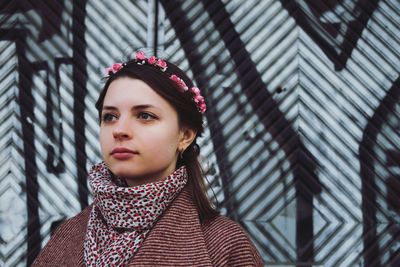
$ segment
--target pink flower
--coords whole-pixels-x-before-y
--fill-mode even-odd
[[[200,95],[200,91],[199,88],[195,87],[192,87],[191,91],[192,89],[193,93],[195,93],[195,95]]]
[[[152,65],[154,65],[156,63],[157,59],[155,56],[151,56],[148,60],[148,63]]]
[[[188,88],[184,81],[176,75],[174,74],[170,76],[170,79],[176,83],[179,88],[183,91],[187,91],[188,89]]]
[[[106,68],[105,69],[105,74],[107,75],[111,75],[109,74],[113,73],[113,68],[112,67],[108,67]]]
[[[113,73],[115,73],[119,71],[122,67],[122,63],[115,63],[112,65],[112,69]]]
[[[207,104],[203,103],[199,105],[198,106],[199,110],[202,114],[203,113],[206,111],[206,105]]]
[[[200,95],[200,90],[196,87],[192,87],[191,89],[195,94],[194,98],[193,96],[193,101],[194,101],[198,109],[201,113],[204,113],[206,109],[206,105],[205,102],[204,97]]]
[[[197,95],[196,98],[199,102],[204,102],[204,100],[203,96],[199,95]]]
[[[135,59],[138,61],[143,61],[147,58],[146,57],[143,51],[138,51],[135,56]]]
[[[162,70],[163,71],[165,71],[167,69],[167,65],[166,61],[162,60],[163,59],[158,59],[156,63],[156,65],[160,67]]]

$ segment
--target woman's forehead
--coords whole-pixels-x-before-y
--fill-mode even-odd
[[[104,99],[103,108],[106,107],[127,107],[131,108],[133,107],[142,108],[146,107],[150,108],[154,108],[163,110],[167,109],[168,110],[173,109],[170,103],[161,96],[154,91],[150,86],[141,80],[127,77],[123,77],[115,80],[111,83],[108,89]]]
[[[136,105],[145,104],[151,105],[161,101],[165,101],[162,97],[157,94],[153,89],[144,82],[138,79],[124,77],[115,80],[111,83],[106,93],[104,102],[104,106],[108,104],[108,102],[114,103],[116,104],[122,102],[132,102]]]

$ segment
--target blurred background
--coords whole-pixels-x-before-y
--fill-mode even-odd
[[[117,0],[55,0],[0,0],[0,266],[29,266],[49,239],[51,232],[59,222],[79,212],[92,201],[86,177],[91,165],[101,160],[98,142],[98,119],[94,104],[104,83],[102,79],[104,68],[116,61],[125,61],[137,48],[150,47],[150,53],[165,57],[181,66],[202,90],[207,102],[207,129],[201,141],[203,164],[221,212],[241,224],[258,248],[266,266],[400,266],[400,2],[396,0],[335,0],[323,1],[301,0]]]

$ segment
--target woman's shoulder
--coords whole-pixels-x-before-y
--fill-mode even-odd
[[[74,239],[81,239],[84,235],[86,231],[87,225],[92,207],[92,205],[90,205],[77,214],[72,217],[67,219],[58,226],[55,230],[50,240],[48,246],[54,240],[65,240],[63,239],[71,240],[71,236]]]
[[[240,235],[244,234],[242,228],[234,221],[222,215],[218,215],[202,224],[203,232],[204,230],[205,235],[211,234],[212,235],[220,235],[225,236],[225,234],[228,230],[231,233]]]
[[[48,243],[45,248],[54,245],[61,245],[59,244],[68,245],[73,245],[83,243],[90,214],[91,208],[92,210],[92,205],[90,205],[74,216],[66,220],[57,227]]]
[[[83,263],[83,244],[85,236],[87,224],[92,206],[89,206],[73,217],[68,219],[59,225],[54,232],[49,241],[42,250],[36,259],[32,266],[81,266]]]
[[[202,224],[202,228],[209,252],[214,259],[213,261],[214,265],[221,266],[263,266],[262,260],[256,248],[246,233],[240,225],[234,221],[224,216],[219,215],[208,221]]]
[[[206,238],[210,238],[210,242],[218,242],[222,244],[227,246],[231,246],[237,243],[251,243],[252,244],[249,238],[246,233],[240,225],[236,222],[222,215],[218,215],[212,219],[202,224],[202,229],[204,234]]]
[[[67,219],[59,225],[56,229],[54,233],[54,237],[56,234],[60,234],[60,232],[62,232],[83,228],[87,229],[86,228],[92,206],[93,205],[90,205],[84,209],[80,212],[72,217]]]
[[[92,210],[93,204],[91,204],[85,208],[81,211],[72,217],[67,219],[67,220],[63,223],[67,225],[70,224],[80,224],[82,223],[87,224],[87,222],[89,218],[91,210]]]

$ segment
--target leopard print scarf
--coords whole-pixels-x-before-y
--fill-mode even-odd
[[[160,181],[132,187],[122,187],[119,180],[113,181],[109,170],[105,163],[102,162],[93,166],[89,174],[89,182],[93,192],[94,200],[94,204],[89,219],[84,246],[84,257],[86,266],[125,266],[135,254],[159,217],[183,188],[187,181],[187,172],[185,166],[180,167],[172,174]]]

